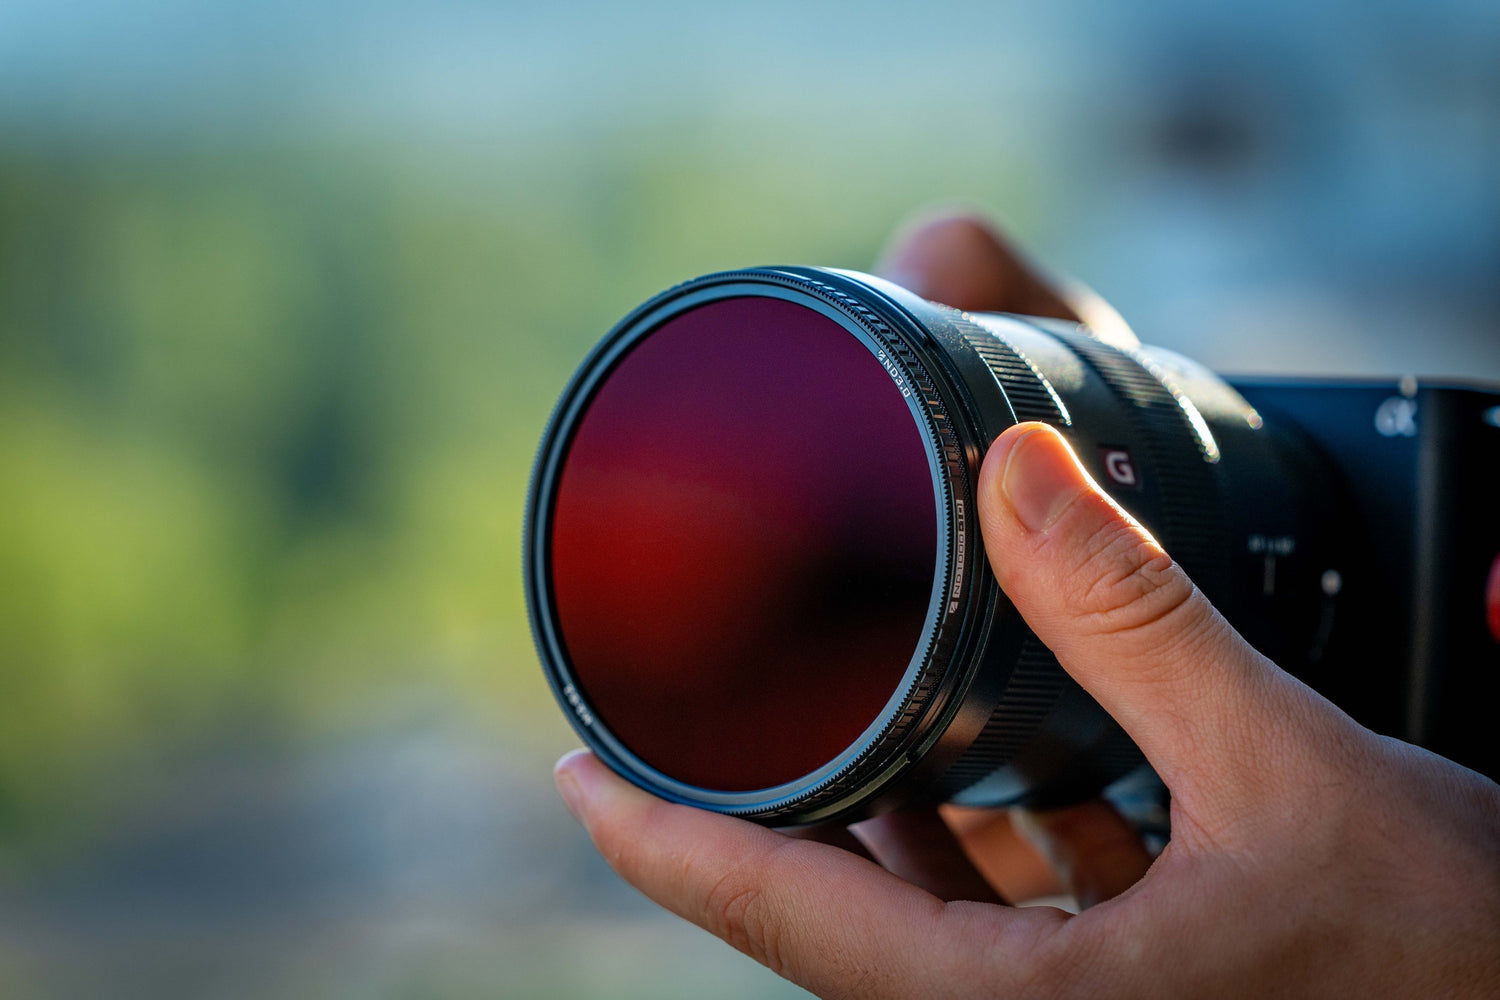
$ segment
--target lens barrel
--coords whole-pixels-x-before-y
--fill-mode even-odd
[[[984,452],[1005,428],[1025,420],[1058,427],[1097,481],[1153,534],[1215,604],[1271,655],[1308,656],[1320,628],[1317,575],[1328,560],[1307,546],[1284,562],[1276,593],[1261,579],[1254,539],[1317,538],[1307,527],[1324,516],[1310,462],[1214,373],[1167,351],[1103,343],[1077,323],[998,314],[968,314],[924,299],[881,279],[846,271],[786,266],[712,274],[675,287],[633,311],[592,352],[562,397],[541,445],[529,499],[525,560],[526,593],[541,661],[560,703],[585,742],[619,774],[663,797],[780,826],[853,819],[914,802],[1050,806],[1086,798],[1143,761],[1127,734],[1063,670],[1002,593],[984,554],[974,489]],[[786,626],[786,635],[814,651],[768,684],[787,711],[723,746],[712,741],[721,724],[697,716],[692,676],[658,680],[648,664],[681,656],[681,637],[635,642],[659,623],[635,606],[612,617],[607,605],[635,579],[629,566],[587,566],[589,552],[606,558],[608,512],[573,513],[597,478],[570,472],[608,414],[613,427],[643,402],[603,402],[625,380],[654,335],[711,306],[728,314],[764,298],[807,311],[874,359],[921,445],[931,489],[932,579],[911,609],[909,634],[890,640],[901,656],[865,681],[838,681],[872,706],[848,722],[853,738],[781,772],[740,768],[731,773],[776,775],[765,788],[726,779],[715,788],[712,757],[775,755],[784,742],[813,739],[800,699],[841,702],[811,679],[837,653],[804,622]],[[714,522],[681,536],[644,515],[620,527],[649,577],[687,539],[715,535]],[[733,384],[734,375],[704,362],[656,378],[664,397],[691,427],[708,405],[671,388],[701,378]],[[616,479],[670,492],[675,481],[656,468],[655,442],[670,438],[654,424],[638,433],[641,456]],[[855,572],[820,579],[816,618],[838,617],[839,593],[867,601]],[[732,364],[756,367],[757,400],[783,383],[773,356],[763,370],[737,353]],[[595,631],[646,664],[616,676],[607,644],[592,652]],[[716,452],[747,447],[708,437],[681,446],[715,463]],[[826,414],[813,427],[791,423],[788,440],[827,443]],[[721,705],[774,697],[742,679]],[[787,397],[804,399],[836,379],[809,374]],[[769,320],[735,329],[732,343],[754,342]],[[603,590],[593,570],[624,574]],[[671,756],[678,726],[690,751]],[[857,544],[880,550],[878,529]],[[678,509],[670,496],[653,510]],[[635,744],[620,735],[634,724]],[[829,460],[813,463],[826,478]]]

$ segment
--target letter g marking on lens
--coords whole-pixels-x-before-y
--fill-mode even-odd
[[[1139,487],[1139,477],[1131,456],[1127,449],[1106,447],[1101,449],[1105,470],[1111,481],[1117,485],[1134,489]]]

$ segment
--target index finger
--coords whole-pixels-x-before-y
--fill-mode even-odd
[[[919,295],[963,310],[1021,313],[1076,321],[1080,317],[1064,298],[982,218],[970,212],[941,211],[918,216],[901,227],[882,256],[876,271]]]
[[[662,906],[705,929],[789,979],[822,996],[892,997],[970,995],[977,989],[1003,990],[1026,982],[1042,941],[1068,920],[1060,911],[1041,908],[1018,910],[977,903],[945,903],[866,860],[829,845],[792,838],[742,820],[657,799],[614,775],[589,752],[577,752],[558,762],[558,788],[606,860],[622,877]]]

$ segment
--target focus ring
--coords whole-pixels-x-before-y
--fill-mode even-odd
[[[948,794],[954,794],[973,784],[1007,763],[1029,742],[1070,681],[1053,653],[1027,628],[1003,694],[979,735],[944,775],[943,782]]]
[[[1071,420],[1064,405],[1044,375],[998,332],[980,325],[957,310],[944,308],[945,317],[960,336],[979,356],[1000,386],[1018,422],[1038,421],[1061,427],[1071,426]]]
[[[978,736],[942,777],[943,788],[951,795],[963,790],[1008,763],[1038,732],[1070,681],[1052,652],[1027,627],[998,703]],[[976,321],[958,310],[934,304],[957,337],[974,350],[1000,389],[1016,422],[1039,421],[1058,427],[1070,427],[1072,422],[1066,406],[1046,378],[1001,332]]]

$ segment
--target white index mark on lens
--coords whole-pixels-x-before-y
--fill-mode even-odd
[[[1341,573],[1335,569],[1327,569],[1321,576],[1320,585],[1324,594],[1331,597],[1336,595],[1341,591],[1343,583]]]

